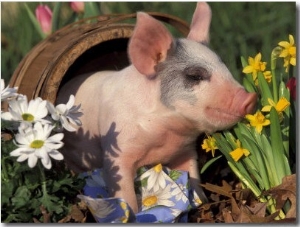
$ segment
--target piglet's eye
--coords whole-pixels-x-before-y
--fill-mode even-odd
[[[189,81],[194,82],[198,82],[211,79],[210,78],[210,74],[205,68],[201,67],[194,68],[196,67],[192,68],[187,68],[185,71],[186,79]]]
[[[186,77],[187,75],[187,79],[194,81],[200,81],[205,79],[201,76],[203,75],[195,74],[187,74]]]

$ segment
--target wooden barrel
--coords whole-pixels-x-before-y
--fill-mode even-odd
[[[39,43],[25,56],[16,69],[10,81],[10,86],[15,87],[19,87],[18,93],[26,95],[29,100],[38,97],[45,99],[54,103],[60,86],[73,77],[83,73],[104,70],[119,70],[129,65],[127,53],[127,45],[133,31],[136,14],[113,14],[84,19],[75,23],[70,24],[55,32]],[[148,12],[153,17],[174,27],[186,37],[189,30],[188,24],[184,21],[176,17],[165,14]]]

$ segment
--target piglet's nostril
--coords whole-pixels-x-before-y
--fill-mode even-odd
[[[247,114],[253,114],[255,112],[257,101],[257,94],[255,93],[246,93],[245,92],[244,97],[245,98],[241,106],[240,110],[240,114],[241,116],[245,116]]]
[[[239,116],[243,117],[247,114],[253,114],[256,109],[257,99],[257,94],[255,93],[250,93],[245,90],[246,89],[241,88],[237,90],[237,91],[235,94],[234,100],[232,103],[235,107]]]

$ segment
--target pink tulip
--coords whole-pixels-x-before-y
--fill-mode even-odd
[[[52,12],[50,8],[46,5],[38,5],[35,11],[36,17],[40,25],[43,32],[43,33],[48,35],[51,33],[52,29]]]
[[[70,6],[73,10],[74,12],[79,13],[83,13],[84,11],[84,2],[72,2],[71,1]]]
[[[291,96],[293,99],[294,100],[296,100],[296,79],[295,77],[291,77],[287,83],[286,85],[290,92]]]

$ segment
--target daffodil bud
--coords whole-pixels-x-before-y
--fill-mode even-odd
[[[278,46],[274,48],[271,54],[271,70],[275,70],[276,68],[276,61],[280,54],[282,50],[282,48]]]

